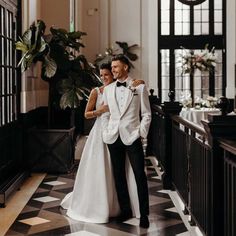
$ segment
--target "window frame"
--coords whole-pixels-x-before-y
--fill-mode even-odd
[[[175,50],[183,47],[189,49],[204,49],[203,46],[204,46],[203,42],[213,42],[209,46],[210,50],[213,46],[217,51],[217,49],[222,50],[222,95],[225,96],[226,90],[226,0],[222,0],[223,15],[222,18],[223,23],[222,30],[222,35],[218,35],[214,34],[214,4],[213,0],[209,0],[209,34],[205,35],[194,35],[194,19],[193,10],[195,5],[203,2],[207,0],[201,1],[189,2],[188,4],[190,8],[190,35],[175,35],[174,30],[175,19],[174,17],[175,5],[174,7],[175,1],[170,0],[170,21],[169,25],[170,31],[169,35],[161,35],[161,0],[158,0],[158,83],[158,95],[162,102],[162,90],[164,89],[162,85],[161,50],[166,49],[170,50],[169,52],[170,62],[169,73],[170,71],[169,80],[169,90],[175,91]],[[209,95],[214,97],[215,93],[215,88],[214,73],[209,74]],[[193,95],[194,91],[194,83],[190,79],[190,89]],[[177,0],[182,3],[187,1],[181,0]]]
[[[14,47],[14,43],[15,43],[20,24],[18,18],[19,20],[21,10],[20,9],[20,1],[15,0],[11,0],[7,2],[0,0],[0,16],[1,20],[0,33],[0,47],[2,52],[0,60],[0,127],[7,126],[12,123],[17,121],[20,109],[20,72],[17,67],[17,63],[18,55]]]

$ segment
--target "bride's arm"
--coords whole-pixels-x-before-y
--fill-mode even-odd
[[[103,113],[107,112],[108,110],[108,106],[106,105],[102,105],[96,109],[95,110],[96,104],[96,103],[98,95],[96,89],[93,89],[90,94],[86,107],[84,115],[86,119],[91,119],[101,115]]]
[[[86,119],[91,119],[96,117],[96,115],[94,111],[94,107],[95,108],[98,95],[96,89],[93,89],[90,93],[88,101],[86,106],[84,115]]]

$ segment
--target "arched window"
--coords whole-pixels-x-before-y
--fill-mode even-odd
[[[162,101],[168,101],[168,94],[169,90],[175,90],[176,94],[176,100],[179,99],[181,92],[190,91],[192,95],[204,98],[209,95],[219,97],[217,96],[225,95],[226,81],[226,71],[225,38],[226,32],[225,25],[225,14],[226,4],[225,0],[158,0],[158,23],[159,37],[158,39],[159,53],[158,57],[159,77],[158,81],[159,95]],[[202,51],[207,43],[210,50],[214,46],[217,59],[217,64],[212,73],[195,70],[194,79],[191,79],[189,74],[183,74],[181,68],[182,64],[179,59],[183,51],[182,47],[188,50],[192,50],[195,52]]]

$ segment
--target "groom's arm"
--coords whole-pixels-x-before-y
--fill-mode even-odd
[[[142,89],[140,97],[141,97],[141,118],[140,131],[140,135],[142,138],[146,138],[148,134],[149,129],[151,121],[151,111],[150,106],[149,97],[147,89],[145,85],[142,85]]]

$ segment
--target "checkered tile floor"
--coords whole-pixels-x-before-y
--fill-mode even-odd
[[[48,235],[63,236],[125,236],[137,235],[160,236],[168,236],[175,235],[186,236],[190,234],[177,211],[168,194],[164,191],[162,191],[162,185],[160,179],[153,166],[147,167],[150,203],[150,213],[149,217],[150,221],[150,227],[147,229],[143,229],[138,226],[139,220],[135,218],[119,224],[113,221],[106,224],[94,224],[78,222],[67,217],[64,210],[59,206],[61,200],[68,192],[72,191],[75,176],[77,167],[71,174],[55,175],[47,175],[20,214],[10,228],[6,234],[8,236],[27,235],[44,236]]]

